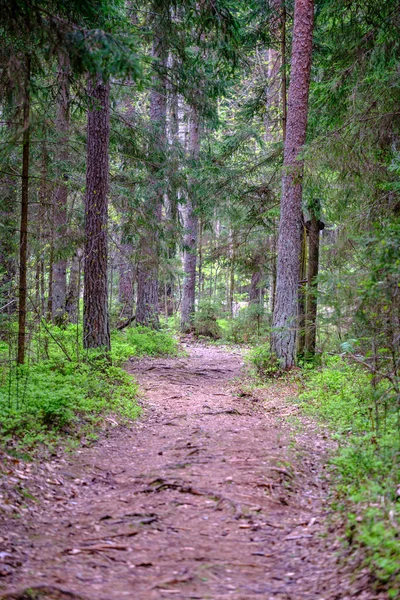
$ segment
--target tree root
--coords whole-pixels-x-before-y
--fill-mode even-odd
[[[206,490],[202,490],[189,485],[175,481],[170,481],[160,478],[158,478],[151,482],[148,487],[141,491],[144,493],[148,493],[159,492],[163,490],[170,489],[176,490],[180,492],[199,496],[206,496],[216,501],[217,503],[215,509],[218,510],[221,504],[225,502],[231,506],[234,509],[235,519],[240,519],[243,515],[241,505],[217,492]]]
[[[34,585],[32,586],[23,588],[23,589],[5,594],[0,596],[0,600],[85,600],[84,597],[74,592],[51,585]]]

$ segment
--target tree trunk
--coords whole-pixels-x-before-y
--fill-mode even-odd
[[[192,330],[195,310],[196,274],[197,252],[198,217],[197,218],[192,180],[184,212],[184,227],[185,231],[183,240],[184,246],[184,274],[183,293],[181,313],[181,332],[188,332]],[[200,148],[200,133],[198,113],[196,108],[192,108],[189,126],[189,153],[194,167],[198,160]]]
[[[307,285],[307,232],[305,226],[302,227],[302,233],[300,266],[300,275],[298,305],[298,325],[297,348],[297,356],[301,359],[304,355],[305,347],[306,325],[306,307]]]
[[[311,67],[313,20],[313,0],[295,0],[291,72],[291,79],[289,89],[288,115],[284,153],[284,171],[282,183],[282,194],[279,229],[277,270],[276,299],[273,320],[272,348],[284,368],[290,368],[295,364],[296,344],[296,326],[300,265],[302,218],[302,181],[304,165],[299,155],[306,139],[308,99]]]
[[[280,42],[281,52],[281,91],[282,113],[282,129],[283,141],[285,142],[286,137],[287,117],[287,82],[286,49],[286,11],[285,0],[281,0],[281,21],[280,32],[281,38]]]
[[[18,345],[17,364],[24,364],[25,360],[26,340],[26,322],[27,300],[27,282],[28,218],[29,184],[30,139],[30,57],[27,55],[23,105],[23,142],[21,204],[20,238],[19,273],[19,293],[18,316]]]
[[[308,270],[308,285],[307,308],[306,326],[305,349],[306,356],[314,356],[316,345],[316,328],[317,306],[317,295],[318,289],[317,278],[319,267],[319,250],[320,228],[320,223],[316,215],[312,213],[309,229],[309,247]]]
[[[53,224],[54,230],[54,261],[52,267],[52,299],[51,308],[53,321],[59,324],[64,320],[66,301],[66,275],[67,261],[64,257],[67,231],[67,208],[68,188],[66,184],[67,175],[68,145],[69,113],[69,90],[68,79],[69,65],[66,56],[60,55],[58,70],[58,83],[59,87],[57,103],[57,113],[55,125],[58,136],[56,150],[57,176],[58,182],[54,192]]]
[[[119,286],[118,290],[119,294],[119,303],[121,307],[120,315],[119,316],[120,320],[125,321],[132,317],[134,304],[134,268],[132,259],[133,249],[132,245],[128,243],[122,243],[119,259]]]
[[[77,324],[79,316],[78,312],[80,289],[80,281],[82,250],[77,250],[73,256],[71,261],[68,288],[66,296],[65,310],[67,314],[69,323]]]
[[[204,293],[204,286],[203,263],[203,220],[201,217],[199,224],[199,240],[198,247],[199,245],[198,253],[199,257],[198,274],[198,302],[200,302]]]
[[[10,176],[6,176],[1,187],[1,191],[3,198],[3,209],[0,214],[1,225],[3,225],[2,234],[0,238],[0,296],[1,302],[0,311],[4,314],[11,315],[15,313],[17,305],[15,289],[16,262],[15,258],[16,248],[16,242],[15,233],[17,217],[15,198],[15,193],[16,183]]]
[[[163,195],[163,183],[158,173],[162,168],[165,157],[166,139],[166,112],[167,108],[166,81],[164,71],[167,63],[163,35],[156,32],[153,43],[153,57],[162,73],[153,76],[153,86],[150,96],[150,118],[154,128],[154,133],[158,141],[159,156],[152,168],[152,173],[150,178],[151,194],[147,216],[148,223],[146,229],[139,242],[138,287],[136,318],[137,324],[159,328],[159,287],[158,282],[159,260],[159,240],[158,229],[161,223]]]
[[[107,237],[108,202],[109,136],[110,131],[109,112],[109,82],[104,82],[100,76],[94,76],[89,79],[88,92],[90,103],[89,107],[87,131],[87,156],[85,210],[85,243],[84,266],[84,301],[83,340],[85,348],[101,348],[110,349],[110,338],[108,308],[107,263],[108,254]]]
[[[249,304],[255,305],[260,303],[260,299],[261,295],[260,292],[260,288],[262,280],[262,271],[258,268],[252,272],[249,293]]]

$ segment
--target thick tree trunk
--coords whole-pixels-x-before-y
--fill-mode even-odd
[[[267,52],[267,66],[268,72],[267,77],[266,122],[265,120],[266,132],[266,141],[278,141],[281,135],[278,129],[279,116],[280,118],[283,141],[286,135],[287,109],[286,70],[286,13],[285,0],[269,0],[270,8],[272,12],[272,23],[271,27],[276,46],[279,46],[279,51],[275,48],[269,48]]]
[[[23,120],[22,173],[21,202],[20,239],[19,270],[19,293],[18,316],[18,343],[17,364],[24,364],[25,360],[26,342],[26,323],[27,301],[27,265],[28,237],[28,212],[29,190],[29,172],[30,150],[30,59],[29,55],[26,60],[26,65],[25,84],[23,106]]]
[[[67,175],[68,143],[69,115],[69,88],[68,81],[69,65],[66,56],[60,55],[58,70],[58,83],[59,87],[57,103],[57,113],[55,125],[58,136],[56,151],[57,174],[58,182],[54,192],[53,204],[54,250],[54,261],[52,267],[52,299],[51,308],[53,321],[60,324],[64,321],[67,289],[66,278],[67,261],[64,256],[67,230],[67,208],[68,188],[66,184]]]
[[[110,349],[110,338],[108,308],[107,263],[108,254],[107,237],[108,202],[109,136],[110,131],[109,114],[109,83],[102,80],[100,76],[94,76],[89,79],[88,92],[90,105],[88,114],[87,141],[86,193],[85,202],[85,244],[84,267],[84,303],[83,340],[85,348],[101,348]]]
[[[279,230],[277,271],[276,300],[273,321],[272,348],[284,368],[291,368],[295,363],[298,292],[300,272],[302,217],[302,181],[304,166],[299,154],[304,144],[306,136],[308,105],[312,50],[313,14],[314,0],[295,0],[291,74],[289,90],[288,115],[284,155],[284,169]]]
[[[181,331],[186,332],[191,331],[193,327],[193,321],[195,309],[196,274],[197,252],[198,219],[192,185],[184,209],[184,226],[185,230],[183,242],[184,244],[184,275],[183,292],[181,314]],[[189,126],[189,153],[194,165],[198,159],[200,148],[200,133],[198,113],[196,109],[192,108]]]
[[[316,343],[316,328],[317,306],[317,294],[318,290],[317,279],[319,267],[319,250],[320,228],[320,223],[315,214],[312,214],[311,221],[309,228],[309,247],[308,270],[308,286],[307,309],[306,325],[305,348],[305,354],[312,357],[315,353]]]
[[[153,167],[150,182],[151,188],[151,196],[147,215],[148,225],[139,242],[138,286],[136,316],[136,322],[139,324],[159,328],[159,287],[158,282],[159,260],[159,240],[158,229],[161,223],[163,195],[163,185],[159,176],[159,172],[162,168],[166,143],[166,113],[167,107],[166,84],[165,76],[163,72],[167,63],[167,58],[164,47],[163,36],[156,33],[153,42],[153,57],[161,70],[161,74],[153,75],[153,86],[150,96],[150,118],[154,128],[154,132],[158,139],[159,159]]]
[[[286,137],[287,119],[287,76],[286,53],[286,9],[285,0],[281,0],[281,14],[280,33],[281,71],[281,92],[282,114],[282,129],[283,141],[285,142]]]

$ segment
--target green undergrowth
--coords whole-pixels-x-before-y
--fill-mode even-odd
[[[266,339],[269,331],[269,315],[258,305],[250,305],[239,309],[233,318],[224,311],[219,303],[209,298],[205,298],[199,302],[194,318],[194,330],[197,337],[210,339],[215,342],[225,344],[241,344],[246,345],[252,343],[257,344]]]
[[[400,437],[398,405],[395,398],[391,397],[389,387],[383,382],[373,388],[370,375],[357,365],[352,365],[340,357],[329,358],[325,368],[306,370],[304,378],[304,389],[299,396],[299,401],[304,411],[321,418],[329,425],[338,444],[338,449],[331,460],[334,476],[332,507],[345,527],[345,541],[349,555],[360,557],[360,564],[367,566],[376,579],[376,587],[386,587],[389,598],[398,598],[400,593]]]
[[[138,356],[175,356],[179,353],[177,340],[173,337],[169,331],[157,331],[144,327],[134,327],[126,331],[126,340],[130,348],[134,348],[134,354]]]
[[[271,352],[269,343],[267,344],[261,344],[252,348],[246,356],[245,360],[254,372],[253,374],[261,380],[261,381],[282,376],[284,372],[280,365],[280,363],[276,356]]]
[[[98,351],[83,350],[81,328],[72,325],[62,328],[47,324],[32,337],[26,365],[20,366],[6,360],[12,354],[6,343],[0,342],[0,359],[3,365],[0,369],[0,443],[10,451],[21,453],[34,453],[40,448],[54,449],[63,442],[96,437],[96,432],[109,421],[123,423],[136,418],[140,412],[138,401],[138,387],[133,377],[124,370],[123,365],[132,356],[156,356],[177,355],[179,346],[170,333],[136,327],[120,332],[112,332],[112,352],[106,356]]]

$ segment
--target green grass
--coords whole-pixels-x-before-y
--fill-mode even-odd
[[[131,356],[159,356],[176,355],[178,351],[177,341],[169,332],[155,331],[140,327],[112,333],[112,350],[108,358],[98,351],[89,351],[82,349],[82,329],[72,325],[65,328],[47,325],[44,329],[34,335],[30,346],[27,364],[23,366],[7,366],[0,370],[0,444],[15,452],[33,453],[44,446],[53,449],[64,441],[94,437],[108,417],[116,417],[119,422],[126,422],[137,417],[141,411],[137,402],[138,387],[134,379],[122,367]],[[7,359],[9,352],[7,344],[0,342],[0,359]]]
[[[398,410],[394,402],[389,401],[385,384],[380,384],[376,390],[372,389],[370,375],[357,366],[350,365],[339,357],[330,359],[325,367],[319,370],[309,370],[305,375],[305,388],[298,398],[304,411],[322,418],[330,427],[340,447],[331,459],[334,483],[332,505],[345,527],[345,541],[352,555],[359,554],[361,566],[367,566],[376,578],[376,585],[385,587],[388,591],[389,598],[398,598],[400,593],[400,500],[399,496],[400,472],[400,438]]]

